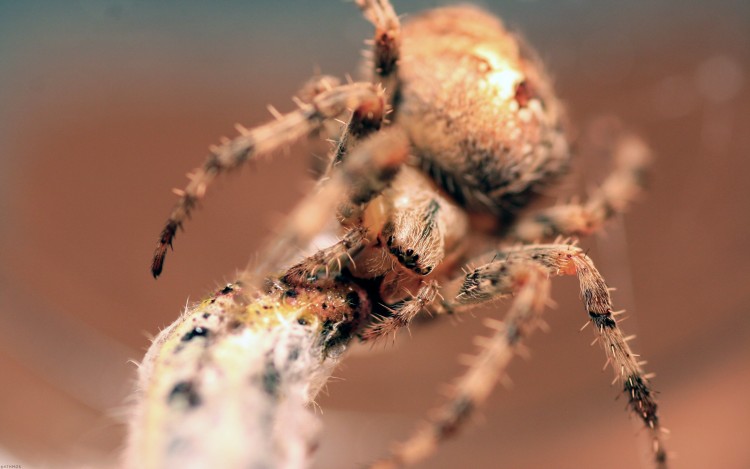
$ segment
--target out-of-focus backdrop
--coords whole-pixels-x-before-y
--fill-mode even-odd
[[[221,180],[179,238],[161,279],[154,281],[147,269],[159,230],[175,199],[169,188],[183,186],[185,172],[202,163],[208,145],[233,132],[233,122],[250,126],[268,120],[267,103],[283,111],[294,108],[289,97],[316,68],[338,76],[355,71],[363,41],[373,33],[354,5],[338,0],[292,1],[159,2],[81,1],[0,1],[0,464],[20,463],[25,467],[115,467],[124,434],[123,419],[135,369],[128,360],[140,360],[153,334],[176,318],[188,298],[194,301],[248,263],[285,212],[310,188],[308,146],[296,144],[290,152]],[[622,219],[608,225],[607,235],[582,240],[615,291],[615,303],[631,313],[623,327],[639,336],[634,345],[655,372],[664,425],[673,431],[668,443],[680,468],[750,468],[750,316],[750,250],[747,243],[750,218],[750,4],[744,0],[625,2],[512,0],[482,3],[529,39],[546,61],[579,128],[598,115],[614,113],[641,132],[657,153],[649,194]],[[475,423],[421,467],[533,468],[537,467],[632,468],[644,463],[644,437],[609,384],[612,371],[601,372],[603,353],[590,345],[591,331],[577,332],[585,320],[574,279],[561,279],[553,290],[559,306],[546,315],[552,330],[529,339],[532,360],[515,362],[510,371],[513,387],[497,389]],[[440,398],[438,388],[462,370],[456,356],[473,350],[472,336],[483,331],[481,316],[503,314],[502,306],[454,321],[443,321],[402,334],[396,345],[365,348],[347,359],[320,400],[325,427],[318,468],[348,468],[382,454],[392,440],[404,437]],[[563,193],[583,192],[606,174],[607,162],[583,156]],[[394,0],[397,11],[407,14],[445,2]]]

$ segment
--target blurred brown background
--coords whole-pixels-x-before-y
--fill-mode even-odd
[[[181,236],[160,280],[152,280],[147,267],[159,230],[175,199],[168,189],[184,185],[184,173],[201,163],[207,146],[223,135],[232,135],[234,121],[250,126],[269,119],[266,103],[290,111],[290,96],[316,66],[336,76],[354,70],[362,42],[373,31],[352,5],[341,1],[151,2],[123,1],[0,2],[0,377],[0,464],[21,463],[26,467],[114,467],[124,432],[122,419],[135,368],[127,359],[140,360],[153,334],[176,318],[187,298],[196,299],[246,265],[276,222],[310,186],[307,170],[309,148],[298,144],[289,155],[262,162],[220,182]],[[610,223],[606,235],[582,241],[611,285],[616,286],[615,303],[632,313],[623,327],[639,336],[634,345],[656,373],[664,425],[672,430],[668,448],[677,453],[674,468],[750,468],[750,353],[748,215],[750,192],[745,186],[750,163],[750,5],[747,1],[683,2],[504,1],[484,4],[532,42],[547,62],[576,122],[583,124],[601,113],[615,113],[640,131],[658,154],[648,195],[624,219]],[[628,418],[610,385],[611,371],[601,372],[603,352],[589,346],[591,331],[577,332],[585,320],[574,279],[562,279],[553,290],[559,306],[547,315],[552,333],[537,333],[528,343],[534,358],[512,364],[513,388],[496,390],[477,422],[421,467],[536,468],[631,468],[643,463],[645,451],[638,424]],[[473,351],[471,336],[483,332],[480,316],[503,311],[487,311],[403,333],[396,345],[350,355],[321,400],[325,432],[318,467],[347,468],[381,454],[392,440],[404,437],[439,399],[438,387],[460,372],[457,354]],[[583,191],[605,175],[608,162],[581,158],[567,192]],[[414,12],[443,2],[394,0],[398,12]]]

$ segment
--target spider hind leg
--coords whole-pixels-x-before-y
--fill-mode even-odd
[[[601,229],[607,220],[627,210],[629,206],[640,194],[645,183],[644,175],[651,159],[651,151],[639,137],[628,131],[621,129],[619,124],[603,122],[608,127],[591,133],[605,134],[600,137],[608,142],[603,149],[605,154],[610,154],[615,163],[611,173],[602,183],[584,202],[563,204],[527,213],[521,216],[510,229],[509,237],[526,242],[534,242],[544,239],[552,239],[557,236],[579,236],[591,234]]]
[[[492,262],[479,266],[466,275],[455,299],[449,302],[451,311],[459,311],[469,306],[513,295],[514,300],[504,321],[487,321],[494,331],[492,335],[478,339],[480,351],[470,362],[468,371],[455,383],[450,400],[437,411],[437,416],[417,429],[407,441],[394,449],[389,457],[371,466],[380,469],[400,467],[421,461],[434,452],[440,442],[454,434],[486,399],[497,381],[504,373],[512,357],[520,351],[521,340],[541,324],[540,313],[549,300],[549,277],[556,275],[577,275],[584,304],[601,343],[628,400],[628,406],[632,413],[642,420],[650,434],[653,459],[657,468],[667,468],[667,454],[663,444],[654,393],[649,381],[617,324],[608,288],[590,258],[577,246],[561,244],[523,246],[499,253]]]
[[[389,456],[373,464],[372,469],[390,469],[412,465],[425,459],[435,452],[440,443],[454,435],[467,422],[477,409],[487,398],[510,361],[519,350],[522,338],[532,331],[539,321],[539,315],[549,300],[549,279],[546,271],[539,266],[528,263],[508,260],[503,262],[503,275],[498,278],[496,294],[501,297],[515,293],[513,303],[504,322],[488,319],[487,324],[493,331],[489,337],[477,337],[476,342],[480,349],[477,355],[471,358],[468,371],[454,382],[451,388],[449,401],[436,410],[433,417],[419,426],[409,439],[395,447]],[[456,304],[457,309],[462,305]]]
[[[576,275],[579,281],[581,296],[590,320],[597,334],[597,340],[603,347],[609,364],[611,363],[615,372],[615,380],[623,385],[623,393],[627,396],[629,410],[642,421],[650,434],[654,462],[658,468],[666,467],[667,454],[664,448],[655,399],[648,376],[642,369],[642,363],[632,351],[615,318],[617,314],[613,309],[609,288],[589,257],[579,247],[562,244],[547,244],[545,245],[531,245],[500,253],[498,257],[535,264],[545,269],[549,275]],[[467,275],[459,294],[460,301],[464,303],[481,302],[507,292],[499,287],[504,271],[503,261],[494,261],[476,269]]]

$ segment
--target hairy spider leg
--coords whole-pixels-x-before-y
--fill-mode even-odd
[[[340,273],[345,266],[353,262],[353,258],[364,248],[368,241],[366,237],[367,231],[365,227],[353,227],[338,242],[326,248],[320,250],[289,268],[281,278],[287,284],[298,285],[314,282],[321,278],[329,278]]]
[[[603,278],[587,255],[579,247],[563,244],[524,246],[499,253],[496,259],[467,273],[450,310],[459,311],[469,305],[481,303],[515,294],[514,302],[504,322],[492,327],[498,330],[493,336],[478,340],[482,350],[469,364],[469,369],[456,385],[450,401],[437,412],[438,417],[416,431],[408,441],[397,448],[388,459],[380,461],[373,466],[382,469],[414,463],[430,455],[440,441],[452,435],[486,399],[494,383],[503,375],[511,357],[517,352],[519,340],[528,335],[540,322],[537,314],[549,300],[547,275],[577,275],[584,304],[607,357],[607,363],[612,365],[616,375],[615,382],[621,383],[630,411],[643,421],[650,434],[653,458],[657,468],[666,468],[667,459],[653,391],[647,374],[642,371],[642,364],[631,350],[616,322],[609,291]],[[538,275],[541,268],[544,278]]]
[[[615,134],[606,140],[612,142],[607,149],[614,161],[614,168],[610,174],[585,202],[559,205],[523,214],[510,229],[509,236],[514,239],[526,242],[534,242],[553,239],[558,236],[566,237],[588,235],[601,229],[602,225],[610,218],[625,211],[634,200],[640,195],[645,183],[645,173],[651,159],[651,151],[640,138],[626,130],[618,129]]]
[[[366,341],[394,335],[401,328],[407,326],[413,319],[418,314],[426,307],[432,303],[438,294],[439,288],[438,284],[435,280],[423,281],[420,287],[416,294],[412,297],[387,308],[392,315],[377,318],[365,328],[360,337]]]
[[[531,332],[537,324],[539,315],[549,300],[549,281],[547,272],[540,266],[524,262],[504,260],[504,275],[498,278],[497,297],[515,295],[512,305],[504,321],[487,320],[487,325],[494,330],[490,337],[476,337],[475,342],[480,348],[478,355],[469,357],[469,368],[465,374],[455,381],[450,392],[450,400],[434,412],[433,417],[422,423],[406,441],[395,446],[389,456],[372,464],[370,469],[389,469],[412,465],[425,459],[435,452],[440,442],[454,435],[473,413],[487,398],[509,363],[521,345],[520,340]]]
[[[170,215],[161,233],[153,257],[151,269],[154,277],[158,277],[162,271],[167,249],[172,243],[176,233],[205,194],[207,188],[216,176],[239,167],[244,163],[291,143],[319,128],[330,120],[342,115],[349,109],[356,109],[362,106],[369,108],[383,107],[383,98],[382,93],[377,86],[367,83],[354,83],[331,88],[313,97],[309,103],[299,102],[299,109],[283,115],[278,115],[276,120],[249,130],[238,126],[240,135],[232,139],[226,139],[221,144],[210,147],[210,153],[204,165],[189,174],[190,181],[184,189],[176,191],[180,198]]]

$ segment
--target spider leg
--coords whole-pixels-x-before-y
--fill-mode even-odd
[[[549,281],[547,272],[538,265],[510,260],[504,262],[503,276],[498,277],[497,289],[499,296],[507,296],[515,292],[514,300],[504,322],[488,321],[488,325],[494,330],[491,336],[476,339],[482,350],[472,359],[468,371],[453,384],[449,402],[440,407],[431,419],[421,425],[410,438],[393,449],[390,456],[373,464],[371,469],[388,469],[411,465],[423,460],[433,453],[440,442],[452,436],[487,398],[510,361],[517,352],[522,338],[532,331],[537,323],[538,316],[549,299]]]
[[[328,177],[335,166],[341,163],[346,154],[364,138],[380,129],[384,122],[388,110],[383,108],[382,103],[377,102],[363,103],[352,111],[350,119],[345,123],[337,119],[331,120],[323,127],[315,130],[311,133],[311,137],[325,137],[325,139],[336,139],[336,146],[329,159],[326,170],[319,173]],[[305,103],[309,103],[318,95],[340,84],[339,80],[335,77],[324,75],[315,75],[304,84],[296,95],[299,100]],[[344,123],[343,130],[340,125]]]
[[[365,246],[367,242],[366,235],[366,229],[362,227],[356,227],[349,230],[339,242],[327,248],[322,249],[289,268],[282,277],[283,281],[289,284],[299,285],[308,284],[315,281],[322,276],[331,277],[341,272],[344,266],[352,262],[353,257],[357,255]]]
[[[597,334],[597,341],[601,343],[607,357],[607,362],[611,363],[616,375],[616,379],[623,387],[623,392],[628,399],[628,405],[632,413],[642,420],[650,434],[655,465],[660,468],[666,468],[667,455],[662,440],[662,431],[657,413],[657,406],[648,376],[643,371],[637,355],[633,353],[615,319],[611,298],[605,281],[594,265],[591,259],[577,246],[563,244],[526,245],[518,249],[503,252],[500,257],[510,262],[522,261],[535,264],[546,269],[549,275],[577,275],[584,304]],[[475,269],[466,276],[457,298],[458,302],[466,304],[486,301],[507,292],[498,288],[499,280],[504,274],[504,261],[496,260]]]
[[[308,79],[300,88],[295,95],[302,103],[310,103],[319,95],[334,88],[341,86],[341,81],[337,77],[316,72],[313,76]]]
[[[365,328],[360,337],[365,341],[376,339],[395,334],[400,328],[408,325],[416,315],[420,313],[425,307],[433,302],[438,293],[438,285],[436,281],[430,280],[422,283],[416,295],[390,308],[392,315],[380,318]]]
[[[331,119],[341,115],[348,109],[357,109],[364,106],[371,114],[377,110],[384,111],[383,93],[375,86],[367,83],[353,83],[332,88],[313,96],[309,103],[300,102],[300,109],[280,116],[275,120],[250,130],[239,127],[240,135],[233,139],[224,141],[218,145],[211,147],[209,156],[203,166],[193,171],[189,176],[190,181],[184,189],[177,191],[179,199],[171,213],[161,233],[154,253],[151,270],[154,277],[158,277],[162,270],[167,247],[171,245],[178,229],[190,215],[214,178],[220,174],[239,167],[244,163],[297,140],[322,126]]]
[[[385,189],[396,175],[405,161],[410,147],[407,136],[398,128],[392,127],[377,133],[366,139],[351,152],[343,162],[334,169],[328,179],[321,180],[316,191],[302,200],[287,218],[281,228],[264,250],[262,256],[251,270],[245,271],[242,275],[245,282],[253,283],[282,265],[301,248],[309,245],[313,238],[322,231],[338,208],[344,207],[348,210],[360,210]]]
[[[383,85],[391,99],[396,95],[398,84],[397,75],[398,61],[400,57],[401,28],[399,19],[394,10],[389,0],[356,0],[364,15],[375,27],[375,34],[373,44],[374,51],[373,62],[373,70],[376,77]]]
[[[398,467],[418,462],[431,454],[439,442],[452,435],[485,400],[518,348],[519,341],[531,333],[537,324],[542,307],[549,301],[549,275],[577,275],[586,309],[598,335],[597,339],[604,347],[608,362],[612,364],[618,381],[622,384],[631,411],[643,421],[650,434],[655,467],[662,469],[667,467],[667,454],[663,444],[654,393],[648,379],[617,325],[608,288],[589,257],[580,248],[570,245],[531,245],[504,252],[496,260],[475,269],[466,275],[455,300],[457,309],[515,294],[513,304],[503,324],[493,321],[489,324],[496,330],[492,336],[480,340],[481,352],[471,360],[469,370],[456,383],[450,401],[437,411],[437,417],[422,426],[403,444],[393,451],[390,457],[372,466],[379,469]]]
[[[611,150],[615,164],[614,170],[588,199],[583,203],[575,203],[560,205],[528,213],[520,217],[510,229],[509,236],[528,243],[544,239],[552,239],[557,236],[572,236],[587,235],[599,230],[606,220],[617,214],[624,212],[640,193],[644,184],[644,174],[649,164],[651,152],[641,139],[630,133],[620,130],[615,138]]]
[[[334,88],[341,86],[341,80],[334,76],[322,74],[317,70],[316,73],[305,82],[296,92],[293,99],[294,101],[309,104],[319,95]],[[314,144],[329,142],[337,138],[341,132],[342,122],[337,118],[333,118],[328,120],[321,126],[312,130],[308,135],[308,139]],[[323,158],[316,158],[311,166],[315,173],[316,178],[322,174],[327,164],[327,160],[325,160],[325,164],[321,162]],[[281,115],[274,107],[268,106],[269,111],[275,116]],[[330,146],[320,146],[324,153],[329,153]]]

